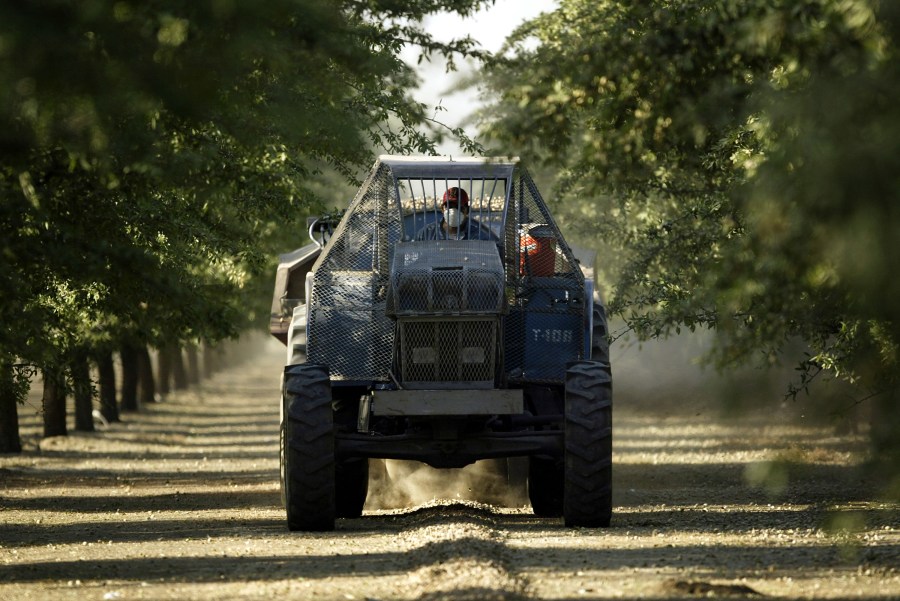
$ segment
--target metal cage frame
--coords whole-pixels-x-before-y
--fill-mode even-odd
[[[391,382],[395,340],[398,331],[389,302],[391,270],[397,245],[415,240],[422,227],[440,227],[439,196],[450,186],[462,187],[470,197],[466,238],[493,241],[503,268],[504,294],[499,343],[502,347],[502,382],[506,385],[564,382],[566,363],[589,358],[590,298],[586,298],[584,275],[530,176],[516,158],[401,157],[386,155],[379,157],[312,269],[308,319],[308,361],[328,365],[332,380],[352,382]]]

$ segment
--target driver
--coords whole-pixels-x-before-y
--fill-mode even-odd
[[[458,187],[451,187],[444,193],[441,205],[442,217],[439,223],[433,223],[421,229],[416,236],[416,240],[458,240],[471,239],[497,239],[490,231],[478,224],[469,222],[469,198],[466,191]]]

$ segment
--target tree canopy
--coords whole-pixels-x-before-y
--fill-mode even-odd
[[[859,400],[873,394],[882,408],[885,433],[875,435],[889,460],[898,459],[897,446],[889,441],[897,430],[897,350],[900,339],[896,281],[892,273],[900,224],[896,210],[899,112],[895,101],[900,83],[896,42],[900,29],[900,13],[894,4],[862,0],[660,0],[652,2],[562,0],[557,9],[519,27],[493,64],[488,96],[498,99],[484,112],[485,129],[507,153],[511,148],[540,165],[559,169],[559,206],[572,217],[570,225],[604,249],[600,268],[611,293],[610,306],[642,338],[664,336],[684,328],[709,327],[719,332],[718,364],[731,366],[756,356],[776,361],[791,341],[802,340],[808,347],[794,392],[802,389],[821,372],[859,385]]]
[[[347,178],[372,161],[375,152],[433,152],[424,107],[411,99],[415,73],[397,57],[400,46],[418,44],[423,54],[478,54],[470,38],[438,43],[424,32],[419,21],[439,9],[470,13],[487,0],[417,0],[401,3],[363,0],[274,0],[263,4],[214,0],[187,3],[165,0],[147,3],[105,0],[35,2],[0,6],[0,324],[0,368],[17,362],[42,365],[60,362],[74,348],[120,344],[125,339],[154,343],[230,336],[252,320],[261,269],[277,252],[302,243],[305,215],[337,202],[318,181],[322,173],[333,172]]]

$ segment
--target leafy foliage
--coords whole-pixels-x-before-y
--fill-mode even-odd
[[[562,0],[558,9],[521,26],[492,65],[490,96],[499,98],[484,114],[485,128],[502,147],[563,171],[557,182],[561,208],[584,238],[604,247],[601,278],[612,288],[610,307],[641,337],[665,336],[682,328],[715,327],[721,341],[716,357],[721,366],[738,364],[756,355],[772,362],[798,338],[808,344],[794,395],[823,372],[851,381],[882,400],[882,416],[896,416],[897,350],[900,338],[896,280],[890,266],[898,263],[896,209],[899,113],[895,101],[900,83],[895,50],[900,22],[895,4],[859,0],[661,0],[653,2]]]
[[[582,233],[599,232],[614,243],[616,257],[605,275],[615,283],[612,305],[641,336],[662,336],[681,326],[707,325],[731,332],[733,344],[725,358],[736,360],[759,346],[778,348],[787,336],[814,337],[817,331],[832,341],[844,298],[818,293],[828,280],[821,268],[803,267],[814,243],[808,228],[814,207],[794,207],[794,215],[784,210],[794,204],[782,194],[771,200],[770,209],[795,231],[783,249],[757,248],[767,227],[758,197],[778,152],[790,161],[790,140],[799,140],[797,112],[812,117],[822,111],[784,112],[805,98],[814,98],[813,79],[874,76],[885,64],[886,38],[868,2],[811,0],[801,2],[708,0],[704,2],[655,2],[651,3],[563,1],[557,11],[540,17],[518,29],[494,65],[493,90],[502,97],[488,112],[490,133],[537,161],[566,168],[559,182],[568,203],[578,207]],[[815,132],[828,129],[827,124],[810,124]],[[774,273],[771,281],[759,281],[769,270]],[[790,272],[801,268],[820,274]],[[600,207],[587,199],[600,197]]]
[[[396,55],[403,44],[419,44],[424,54],[477,53],[470,38],[439,44],[423,32],[418,20],[442,8],[468,13],[486,0],[421,0],[401,3],[374,1],[278,0],[262,3],[86,0],[82,2],[60,1],[0,5],[0,324],[0,356],[42,365],[60,363],[73,348],[115,348],[124,340],[153,343],[229,336],[252,322],[264,302],[258,298],[271,256],[305,238],[305,215],[345,200],[342,187],[323,184],[352,177],[381,149],[390,152],[434,152],[433,142],[421,129],[425,109],[408,95],[416,76]]]

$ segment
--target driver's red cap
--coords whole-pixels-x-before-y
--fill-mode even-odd
[[[455,205],[461,208],[467,208],[469,204],[469,198],[465,190],[455,187],[451,187],[443,194],[442,205]]]

